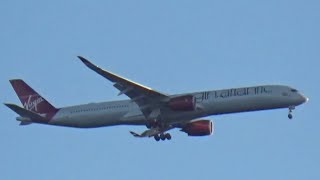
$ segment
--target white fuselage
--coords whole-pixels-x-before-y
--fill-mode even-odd
[[[221,90],[197,92],[193,93],[182,94],[171,96],[172,97],[190,94],[194,96],[196,100],[196,110],[192,111],[175,111],[165,108],[161,110],[161,115],[163,120],[170,123],[177,123],[191,120],[207,116],[221,114],[252,111],[270,109],[294,107],[306,101],[306,98],[301,94],[291,87],[279,85],[264,85],[266,86],[261,86],[238,88]],[[121,101],[117,101],[97,103],[93,103],[82,105],[61,108],[48,124],[74,127],[86,128],[107,126],[124,124],[135,125],[143,125],[147,123],[147,121],[137,104],[131,100],[123,100]]]

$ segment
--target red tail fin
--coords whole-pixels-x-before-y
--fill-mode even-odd
[[[35,91],[22,80],[20,79],[12,79],[14,80],[10,80],[10,82],[19,98],[25,109],[38,113],[43,114],[47,114],[47,115],[56,113],[57,111],[57,109],[46,100],[42,97]]]

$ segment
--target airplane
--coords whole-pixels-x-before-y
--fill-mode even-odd
[[[9,108],[19,115],[15,120],[20,121],[20,125],[28,125],[33,123],[80,128],[93,128],[106,126],[123,125],[144,125],[148,129],[141,133],[129,132],[135,137],[154,137],[155,141],[166,140],[171,140],[171,135],[166,131],[177,128],[191,136],[204,136],[211,135],[214,130],[214,125],[212,121],[207,119],[201,119],[208,116],[223,114],[264,110],[283,108],[288,108],[288,118],[292,119],[292,112],[296,106],[300,105],[308,101],[308,98],[297,90],[291,87],[283,85],[265,85],[217,90],[168,95],[145,86],[98,67],[85,58],[77,56],[87,67],[113,83],[113,86],[120,91],[118,95],[124,94],[131,99],[125,100],[85,104],[60,108],[56,108],[34,90],[21,79],[13,79],[9,81],[22,103],[23,107],[10,103],[3,103]]]

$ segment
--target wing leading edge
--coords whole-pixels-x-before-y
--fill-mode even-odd
[[[161,102],[169,98],[168,96],[160,92],[154,90],[150,88],[135,82],[120,76],[116,74],[106,70],[104,70],[90,62],[90,61],[80,56],[77,57],[89,68],[110,81],[114,83],[114,87],[118,89],[120,92],[118,95],[124,94],[128,96],[133,101],[138,104],[138,105],[146,118],[156,109],[159,108]]]

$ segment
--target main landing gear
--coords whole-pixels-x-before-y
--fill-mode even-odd
[[[154,136],[154,138],[157,142],[158,141],[161,139],[163,141],[167,139],[167,140],[171,140],[171,135],[168,133],[160,133],[162,134],[158,134]]]
[[[147,124],[146,125],[148,129],[158,129],[160,131],[161,133],[154,135],[154,139],[157,141],[163,140],[161,141],[163,141],[167,139],[167,140],[171,140],[172,136],[168,133],[161,132],[161,131],[167,128],[167,124],[163,123],[165,122],[160,121],[160,119],[154,118],[156,119],[149,120]]]
[[[291,119],[293,118],[292,111],[296,108],[294,107],[289,107],[289,109],[288,118]]]

